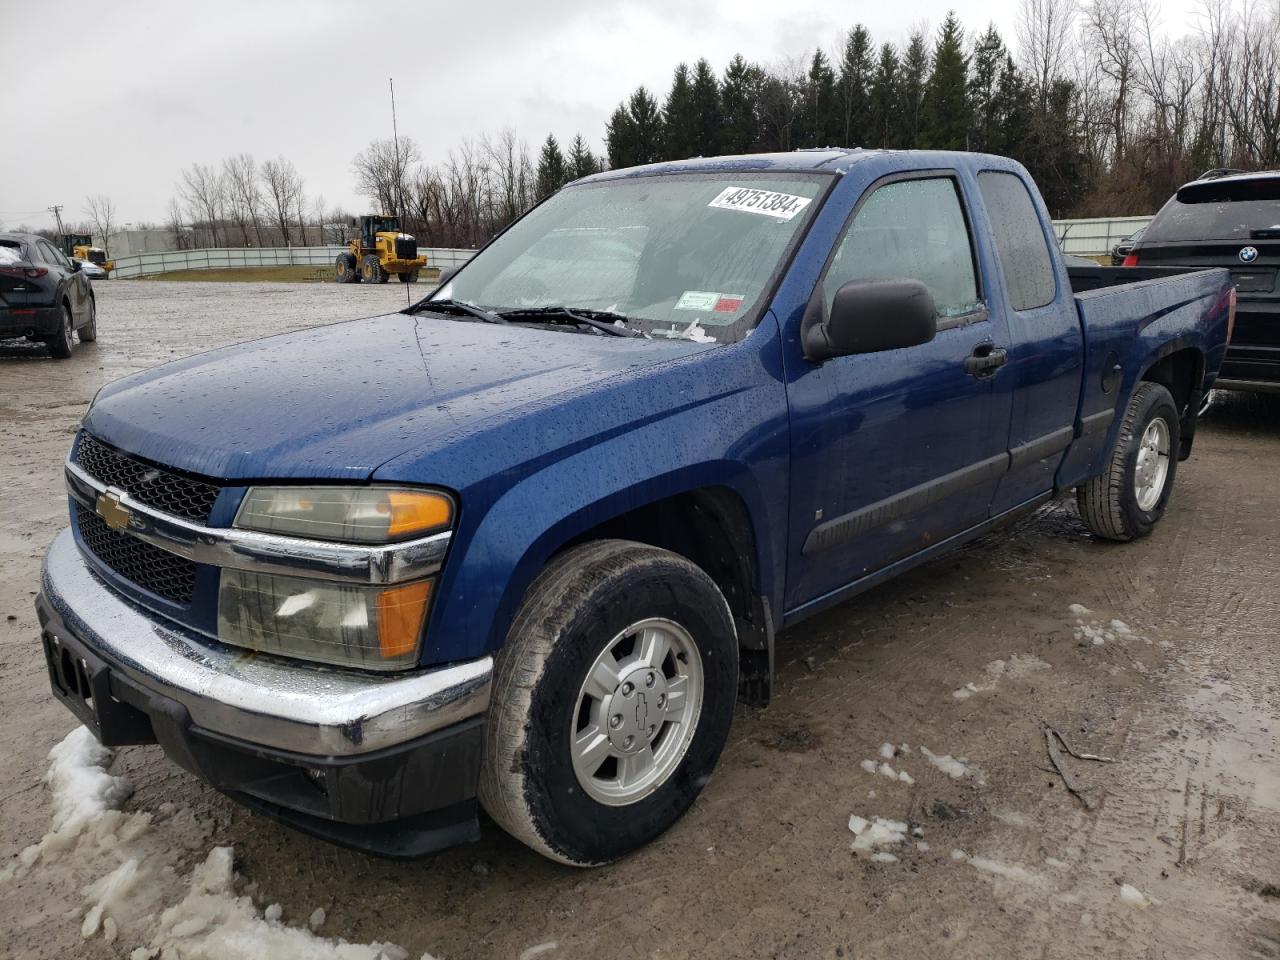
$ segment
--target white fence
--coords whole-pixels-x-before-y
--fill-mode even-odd
[[[136,254],[114,259],[113,278],[130,278],[184,270],[192,270],[295,265],[333,268],[336,257],[347,249],[344,245],[278,248],[213,248]],[[420,248],[419,254],[427,257],[428,268],[448,269],[463,264],[475,253],[474,249]]]
[[[1129,217],[1065,220],[1053,220],[1053,227],[1061,250],[1065,253],[1086,256],[1095,256],[1108,254],[1113,246],[1150,222],[1152,216],[1133,216]]]
[[[279,248],[214,248],[137,254],[115,258],[114,278],[130,278],[183,270],[217,269],[287,265],[297,265],[332,268],[336,257],[347,249],[344,245]],[[1053,221],[1053,228],[1062,252],[1086,256],[1105,255],[1118,242],[1150,222],[1151,216],[1063,220]],[[474,255],[475,250],[450,248],[420,248],[419,253],[426,256],[429,268],[448,269],[462,265]]]

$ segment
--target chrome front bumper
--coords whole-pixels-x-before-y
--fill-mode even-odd
[[[489,704],[492,657],[407,674],[367,675],[276,659],[221,645],[146,611],[108,587],[88,565],[68,529],[57,535],[47,554],[42,573],[42,596],[75,639],[136,685],[182,705],[198,728],[251,744],[311,756],[348,757],[397,746],[485,713]]]

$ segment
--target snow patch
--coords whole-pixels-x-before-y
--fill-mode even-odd
[[[225,846],[214,847],[202,863],[193,868],[185,897],[176,904],[163,911],[149,948],[134,953],[162,957],[174,956],[189,960],[252,960],[269,957],[273,960],[407,960],[407,951],[389,943],[352,944],[340,939],[322,939],[309,930],[280,924],[281,908],[276,903],[260,914],[249,896],[236,896],[233,848]]]
[[[966,862],[979,871],[1025,886],[1035,885],[1041,883],[1041,877],[1020,864],[1006,863],[989,858],[968,855],[962,850],[956,849],[951,851],[951,860],[959,862]]]
[[[282,924],[283,908],[277,903],[260,912],[249,895],[236,894],[232,847],[214,847],[192,871],[185,886],[174,868],[183,849],[203,846],[210,827],[168,801],[161,805],[163,831],[153,830],[151,813],[126,814],[117,808],[132,793],[128,780],[107,773],[114,754],[80,726],[50,751],[50,765],[45,778],[51,793],[51,830],[39,843],[27,848],[0,876],[4,880],[41,868],[40,881],[52,892],[75,890],[83,894],[83,907],[67,912],[65,919],[78,920],[83,938],[101,937],[107,943],[119,943],[131,960],[252,960],[407,960],[407,952],[390,943],[352,944],[339,939],[318,937],[312,930],[325,922],[324,909],[314,910],[309,919],[310,929]]]
[[[948,754],[940,755],[934,753],[926,747],[921,746],[920,751],[928,759],[931,764],[953,779],[958,779],[969,776],[979,785],[985,785],[985,778],[981,769],[974,765],[970,765],[965,758],[956,758]]]
[[[541,955],[554,950],[558,949],[558,941],[549,941],[526,948],[519,956],[519,960],[530,960]]]
[[[848,822],[849,830],[856,835],[850,849],[858,853],[870,852],[879,847],[899,844],[906,838],[909,825],[905,822],[876,817],[869,820],[852,814]]]
[[[1159,901],[1149,897],[1133,885],[1126,883],[1120,886],[1118,895],[1121,902],[1139,909],[1144,909]]]
[[[1038,657],[1028,654],[1014,654],[1008,660],[998,659],[986,664],[984,668],[985,678],[980,682],[970,682],[952,692],[953,699],[962,700],[968,699],[977,694],[993,692],[1003,679],[1020,679],[1040,671],[1051,669],[1051,665]]]

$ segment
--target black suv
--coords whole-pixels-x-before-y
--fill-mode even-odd
[[[21,336],[46,343],[54,357],[65,359],[71,356],[76,331],[82,343],[96,340],[96,305],[92,285],[77,262],[70,260],[42,237],[21,233],[0,233],[0,339]]]
[[[1216,386],[1228,389],[1280,393],[1280,190],[1280,171],[1247,173],[1231,170],[1215,170],[1184,186],[1161,208],[1124,261],[1125,266],[1229,267],[1234,278],[1238,299],[1235,327]]]

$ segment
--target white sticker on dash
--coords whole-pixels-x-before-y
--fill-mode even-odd
[[[811,198],[740,186],[732,186],[725,189],[707,205],[714,208],[745,211],[773,217],[780,220],[790,220],[805,209],[811,202]]]
[[[676,303],[674,309],[680,310],[713,311],[721,298],[721,294],[717,292],[711,292],[687,290],[680,297]]]

